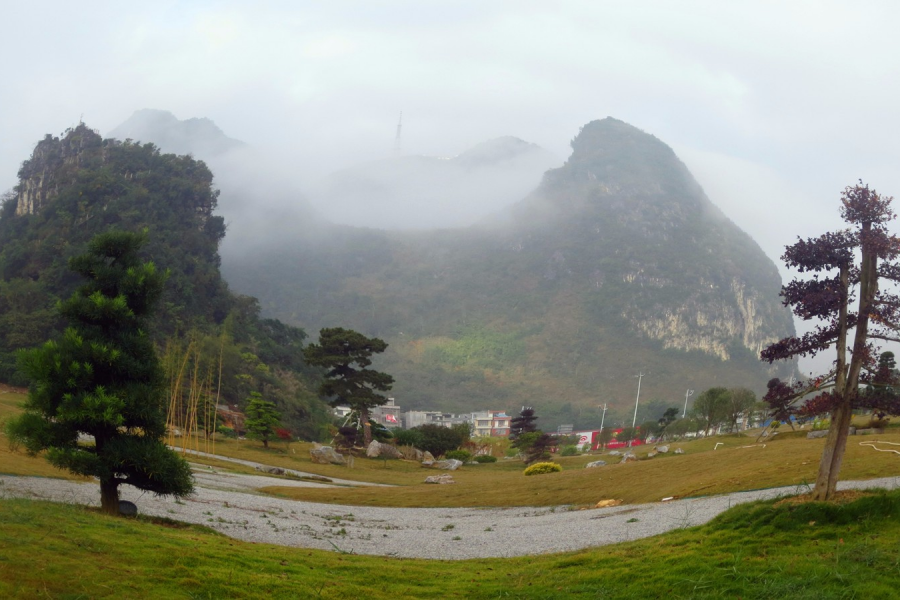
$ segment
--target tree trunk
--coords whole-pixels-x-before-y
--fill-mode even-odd
[[[831,499],[835,492],[839,474],[849,434],[849,426],[852,415],[852,409],[849,399],[845,398],[839,407],[834,410],[831,415],[831,423],[820,463],[819,470],[813,495],[813,501],[825,501]]]
[[[104,513],[115,516],[119,514],[119,494],[118,490],[119,482],[114,479],[109,480],[101,480],[100,484],[101,494],[101,509]]]
[[[849,423],[852,412],[851,403],[847,393],[847,367],[846,363],[847,323],[849,288],[849,270],[847,266],[842,266],[840,272],[840,281],[843,293],[843,299],[839,312],[839,331],[836,343],[837,355],[834,393],[840,397],[840,404],[832,411],[829,431],[821,459],[813,495],[815,501],[829,500],[835,492],[838,476],[849,431]]]
[[[364,437],[364,442],[366,449],[370,445],[372,441],[372,437],[371,426],[369,422],[369,413],[368,408],[365,407],[360,409],[360,420],[362,421]]]

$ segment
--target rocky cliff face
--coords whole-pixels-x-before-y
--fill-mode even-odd
[[[78,169],[82,166],[82,158],[86,149],[100,149],[102,145],[102,137],[82,123],[74,129],[66,132],[62,139],[48,135],[37,144],[30,159],[25,161],[19,172],[19,184],[16,189],[16,215],[36,214],[58,194],[60,187],[72,183]]]
[[[764,346],[793,331],[789,313],[777,300],[781,281],[776,268],[755,242],[716,209],[675,153],[660,140],[625,123],[611,118],[587,124],[572,142],[573,154],[564,166],[547,173],[540,189],[512,212],[516,227],[545,236],[549,245],[579,247],[593,259],[583,265],[583,273],[569,272],[594,284],[604,301],[619,306],[617,311],[635,333],[660,342],[664,348],[702,352],[726,361],[740,348],[754,355]],[[559,263],[560,248],[549,261]],[[560,234],[573,238],[565,242]]]

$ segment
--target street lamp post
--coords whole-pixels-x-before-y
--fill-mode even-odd
[[[638,383],[636,402],[635,406],[635,410],[633,418],[632,430],[634,430],[636,423],[636,418],[638,409],[640,393],[641,382],[642,378],[645,374],[639,371],[639,375],[635,376],[639,380]],[[632,447],[633,439],[629,441],[629,447]]]
[[[686,391],[684,409],[682,418],[686,418],[686,410],[688,399],[694,392],[694,390],[689,389]]]

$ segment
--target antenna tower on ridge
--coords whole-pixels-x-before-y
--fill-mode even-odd
[[[397,126],[396,133],[394,151],[395,155],[398,156],[401,154],[401,138],[402,116],[402,111],[401,111]]]

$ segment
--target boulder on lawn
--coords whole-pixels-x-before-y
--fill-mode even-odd
[[[316,446],[310,449],[310,456],[313,463],[320,464],[333,464],[342,465],[346,464],[343,456],[335,451],[331,446]]]
[[[434,468],[453,471],[458,469],[459,467],[463,465],[462,461],[454,459],[447,459],[435,462],[433,466]]]
[[[621,454],[622,453],[616,450],[614,450],[609,452],[609,456],[620,456]]]
[[[425,478],[425,483],[432,484],[454,484],[456,483],[453,479],[452,475],[448,474],[443,474],[441,475],[429,476]]]
[[[628,462],[637,461],[637,456],[632,452],[626,452],[622,457],[621,463],[624,463]]]
[[[659,453],[666,453],[670,450],[668,445],[663,445],[665,446],[660,446],[655,449]]]
[[[284,475],[285,471],[283,468],[260,465],[255,467],[256,470],[259,471],[275,475]]]
[[[422,466],[427,467],[431,467],[435,464],[435,459],[433,455],[428,451],[424,451],[422,459]]]
[[[620,505],[624,502],[620,499],[605,499],[607,500],[602,500],[598,502],[595,506],[595,508],[601,508],[612,507]]]
[[[124,516],[136,516],[138,512],[137,506],[133,503],[129,501],[124,500],[120,500],[118,505],[119,513]]]
[[[682,448],[678,448],[674,450],[675,455],[676,454],[684,454],[684,452]]]
[[[366,452],[366,456],[370,458],[384,458],[399,459],[403,458],[402,452],[396,447],[390,444],[385,444],[373,439],[367,448]]]
[[[827,437],[828,433],[828,430],[814,430],[807,433],[807,439],[811,439],[822,438]]]
[[[598,460],[586,464],[584,468],[592,468],[597,467],[606,466],[607,462],[602,460]]]
[[[652,451],[647,454],[647,458],[652,458],[656,456],[659,453],[655,451]]]

